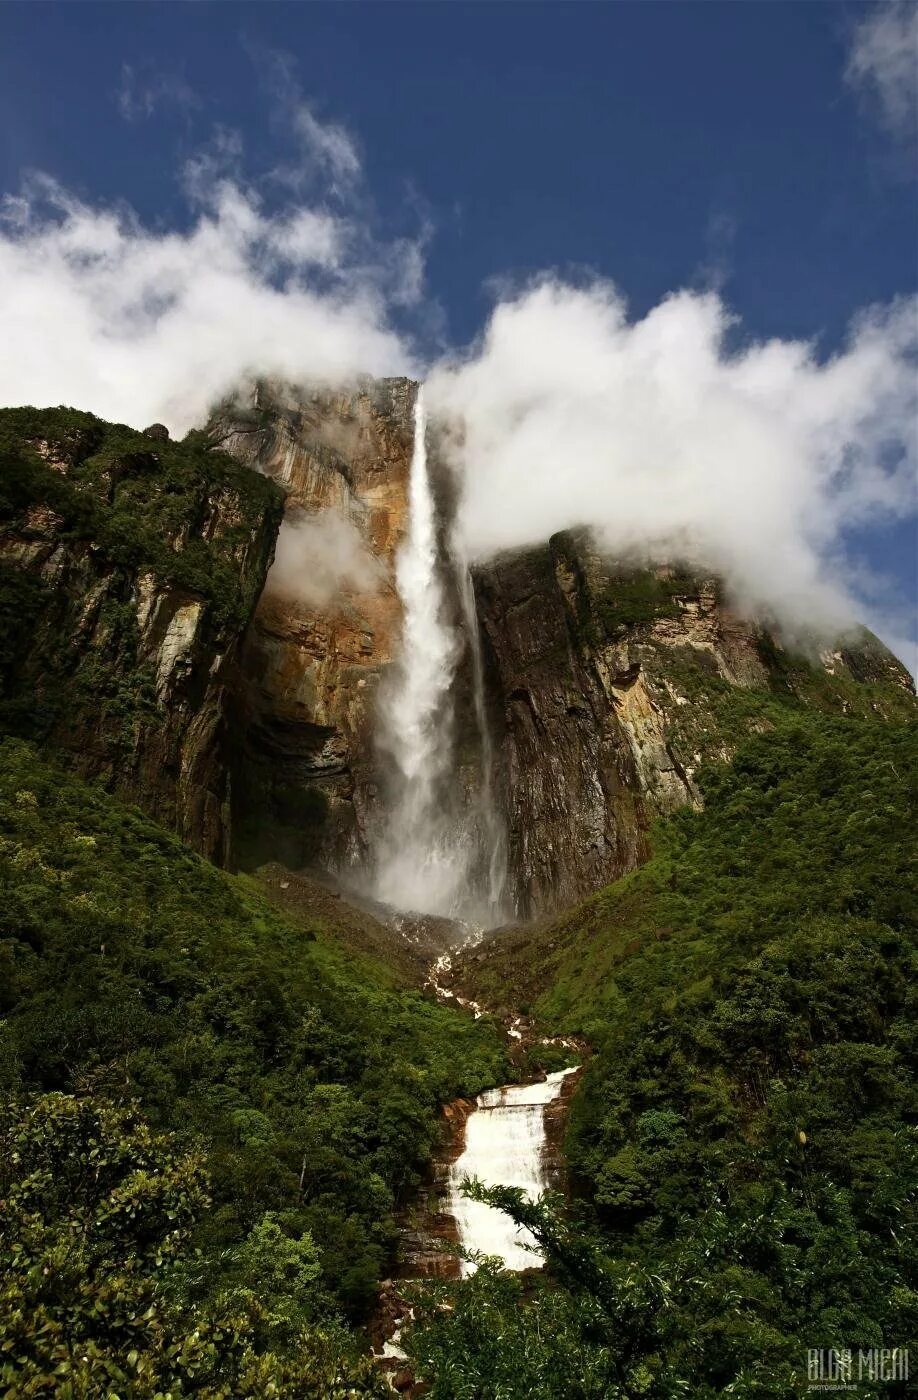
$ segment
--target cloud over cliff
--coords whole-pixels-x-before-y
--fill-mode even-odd
[[[637,320],[609,282],[574,285],[547,276],[499,300],[477,345],[431,367],[427,403],[448,426],[448,452],[460,478],[459,536],[472,559],[543,540],[558,529],[590,524],[603,545],[618,555],[693,557],[727,576],[739,605],[834,625],[860,613],[877,581],[860,577],[843,556],[846,532],[878,519],[903,517],[916,508],[916,301],[906,299],[856,316],[846,346],[828,357],[808,342],[747,340],[718,295],[677,291]],[[150,227],[125,205],[88,204],[46,176],[31,176],[18,194],[0,202],[0,403],[71,404],[138,427],[161,420],[177,435],[202,422],[215,402],[254,375],[332,385],[371,375],[421,372],[400,324],[425,321],[424,230],[415,239],[379,240],[362,178],[359,148],[343,125],[322,120],[298,92],[289,60],[270,54],[262,59],[295,155],[258,180],[245,177],[239,137],[221,130],[183,168],[188,217],[180,228]],[[912,12],[894,3],[866,19],[857,32],[848,76],[878,88],[892,121],[914,97],[898,56],[896,34],[914,29]],[[292,529],[283,544],[295,563],[311,536]],[[344,539],[329,541],[330,559],[350,558]],[[886,606],[884,632],[895,640],[896,620]],[[283,552],[273,583],[287,587]]]
[[[373,555],[356,525],[337,511],[329,509],[310,514],[287,515],[281,526],[274,560],[266,582],[268,590],[278,596],[316,608],[325,607],[351,593],[373,593],[385,580],[385,572],[378,558]]]
[[[844,349],[825,359],[809,344],[789,341],[745,342],[720,297],[684,291],[668,297],[641,319],[631,320],[616,288],[602,281],[580,288],[548,278],[499,303],[475,352],[433,371],[427,401],[449,424],[448,452],[464,483],[457,532],[473,559],[542,540],[558,529],[589,524],[612,553],[694,558],[726,574],[739,604],[832,624],[850,619],[854,607],[833,566],[846,529],[879,516],[913,511],[917,456],[915,388],[916,304],[909,300],[859,315]]]
[[[31,176],[19,194],[0,201],[0,400],[5,404],[71,404],[137,427],[161,419],[177,434],[204,420],[212,403],[252,374],[335,384],[363,373],[382,375],[411,369],[410,355],[390,322],[389,309],[419,295],[418,248],[409,240],[377,244],[363,213],[333,192],[325,200],[312,188],[308,202],[295,190],[285,202],[267,204],[259,189],[240,175],[238,143],[225,135],[187,164],[183,177],[192,217],[183,230],[146,227],[129,207],[89,205],[46,176]],[[306,106],[297,107],[297,136],[312,158],[339,186],[343,172],[352,183],[359,176],[358,156],[339,126],[322,124]]]

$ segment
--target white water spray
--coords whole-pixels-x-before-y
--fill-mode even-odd
[[[415,433],[409,484],[409,530],[396,560],[396,582],[403,609],[403,637],[399,663],[380,691],[380,745],[389,759],[390,786],[375,838],[375,896],[399,909],[465,922],[465,942],[476,929],[501,922],[506,878],[506,839],[493,797],[493,757],[485,707],[483,659],[472,580],[468,567],[454,556],[457,584],[471,658],[474,716],[480,745],[478,792],[467,791],[458,780],[455,751],[453,682],[462,648],[462,637],[450,621],[446,586],[450,576],[440,554],[436,507],[429,477],[423,388],[419,388],[414,410]]]
[[[460,1244],[467,1249],[502,1258],[507,1268],[514,1270],[542,1267],[542,1257],[525,1246],[536,1244],[529,1230],[517,1228],[508,1215],[484,1204],[467,1199],[461,1192],[462,1179],[477,1177],[487,1185],[521,1187],[532,1200],[547,1188],[545,1165],[546,1146],[545,1107],[560,1095],[564,1078],[575,1070],[567,1069],[550,1074],[545,1081],[535,1084],[510,1086],[489,1090],[478,1096],[475,1110],[466,1121],[464,1151],[450,1168],[444,1207],[456,1220]],[[473,1273],[476,1265],[462,1260],[462,1275]]]
[[[428,473],[423,389],[419,388],[414,410],[415,434],[409,486],[409,532],[396,561],[396,581],[404,612],[402,653],[394,684],[382,697],[383,742],[394,763],[394,796],[377,854],[376,892],[381,899],[403,909],[445,916],[457,914],[466,871],[466,851],[450,835],[444,815],[443,789],[453,759],[449,697],[459,643],[445,616],[445,597],[439,569],[435,506]]]

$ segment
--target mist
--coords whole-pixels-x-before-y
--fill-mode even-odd
[[[277,542],[274,561],[268,575],[266,590],[275,596],[313,608],[324,608],[345,593],[371,593],[378,589],[385,576],[383,565],[370,551],[357,526],[337,511],[330,509],[310,514],[288,514],[282,523]]]
[[[430,407],[447,425],[445,451],[462,484],[456,532],[463,553],[480,562],[509,549],[536,544],[563,528],[590,526],[601,549],[620,558],[686,560],[722,573],[737,607],[834,632],[865,612],[845,582],[844,535],[853,526],[907,515],[915,509],[916,431],[916,303],[913,298],[859,315],[842,350],[823,358],[809,342],[747,340],[718,295],[681,290],[640,318],[630,320],[623,297],[606,281],[580,288],[548,277],[496,305],[480,343],[468,355],[436,366],[427,383]]]

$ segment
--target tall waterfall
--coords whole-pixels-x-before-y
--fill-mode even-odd
[[[545,1081],[535,1084],[507,1086],[486,1091],[477,1097],[476,1108],[466,1121],[464,1151],[450,1167],[444,1208],[456,1219],[460,1243],[467,1249],[502,1257],[507,1268],[517,1270],[542,1267],[542,1257],[525,1247],[535,1243],[530,1231],[517,1228],[507,1214],[466,1198],[460,1192],[464,1177],[477,1177],[487,1185],[520,1186],[532,1199],[547,1188],[545,1164],[545,1107],[560,1095],[564,1077],[573,1070],[562,1070],[549,1075]],[[464,1276],[474,1271],[474,1265],[463,1260],[461,1267]]]
[[[382,695],[383,742],[394,763],[394,794],[377,854],[376,891],[380,898],[401,908],[448,916],[456,913],[465,873],[466,853],[451,840],[444,812],[443,791],[453,755],[449,695],[460,642],[446,619],[444,589],[438,565],[436,514],[427,465],[426,422],[423,389],[419,388],[414,410],[414,440],[409,489],[409,531],[396,563],[396,582],[404,609],[402,652],[394,682]]]
[[[493,799],[491,742],[485,712],[483,664],[471,576],[463,563],[458,569],[458,585],[471,656],[475,721],[478,733],[480,779],[477,794],[462,791],[456,769],[453,683],[462,649],[462,637],[451,621],[445,582],[451,575],[442,565],[435,503],[428,470],[427,433],[423,388],[419,388],[414,410],[414,440],[409,483],[409,529],[396,561],[396,582],[403,609],[403,633],[400,660],[380,691],[380,745],[389,759],[389,790],[375,844],[375,895],[400,909],[452,918],[480,926],[499,922],[506,866],[504,834]]]

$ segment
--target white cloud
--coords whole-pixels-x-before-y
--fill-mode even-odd
[[[120,83],[116,96],[119,109],[125,120],[132,122],[151,117],[158,108],[169,108],[187,115],[190,111],[201,106],[200,98],[183,77],[175,73],[148,72],[138,71],[129,63],[122,64]]]
[[[341,384],[361,375],[410,374],[414,361],[403,336],[393,328],[392,314],[422,303],[426,223],[415,237],[379,242],[355,144],[341,124],[320,121],[296,84],[290,57],[269,53],[256,56],[272,94],[282,142],[296,150],[293,163],[247,179],[240,134],[219,126],[179,172],[191,219],[180,228],[147,227],[127,205],[87,204],[45,174],[31,175],[20,193],[0,199],[0,403],[69,403],[138,427],[157,419],[179,434],[204,420],[211,406],[254,375],[312,384]],[[160,101],[193,102],[194,96],[178,79],[144,76],[125,65],[121,101],[126,117],[147,116]]]
[[[331,176],[338,181],[350,182],[360,174],[361,166],[355,143],[344,127],[337,123],[320,121],[307,103],[300,101],[294,110],[294,128],[306,150],[320,166],[326,167]]]
[[[72,404],[138,427],[157,419],[179,434],[203,420],[211,404],[252,373],[298,381],[339,383],[360,373],[389,374],[411,370],[410,355],[387,319],[389,289],[417,276],[411,247],[378,247],[354,220],[299,203],[271,213],[238,176],[219,173],[239,154],[234,142],[222,142],[221,150],[196,160],[187,177],[196,217],[182,232],[146,228],[129,208],[89,206],[46,177],[34,177],[19,195],[0,205],[0,403]]]
[[[913,142],[918,136],[918,7],[913,0],[888,0],[873,6],[854,28],[846,75],[852,86],[865,92],[878,103],[882,118],[889,129]]]
[[[348,231],[343,223],[327,214],[301,208],[286,218],[276,221],[269,238],[270,245],[278,255],[293,264],[313,264],[329,268],[340,267]]]
[[[784,619],[838,625],[858,611],[842,583],[838,558],[846,528],[913,510],[917,455],[915,390],[916,302],[906,301],[865,314],[856,321],[845,349],[825,360],[809,344],[774,340],[729,351],[730,314],[718,295],[677,292],[638,321],[629,321],[623,300],[608,282],[577,288],[548,278],[497,306],[477,351],[465,360],[438,368],[428,381],[428,404],[450,423],[447,450],[463,481],[457,531],[471,558],[488,559],[502,550],[538,543],[560,529],[589,525],[611,554],[693,559],[724,574],[740,607],[767,610]]]
[[[822,359],[810,344],[777,340],[730,350],[734,321],[717,294],[680,291],[635,322],[610,283],[573,286],[548,277],[521,291],[504,288],[480,343],[466,357],[433,367],[427,403],[449,423],[448,447],[461,482],[458,528],[470,557],[486,560],[502,549],[538,543],[559,529],[589,524],[610,553],[649,556],[678,553],[725,574],[740,606],[834,623],[864,611],[851,592],[881,610],[842,559],[845,531],[871,520],[896,518],[914,509],[916,303],[905,301],[860,315],[842,352]],[[244,175],[242,141],[223,130],[184,167],[191,218],[180,231],[147,227],[129,207],[89,205],[41,175],[0,203],[0,403],[72,404],[139,427],[161,420],[177,435],[203,421],[211,405],[255,374],[311,384],[351,382],[358,374],[416,373],[410,350],[392,325],[392,310],[425,313],[424,250],[431,231],[425,222],[417,238],[377,244],[355,145],[341,126],[320,123],[292,81],[289,60],[268,56],[275,95],[298,142],[299,165],[267,183],[286,200],[270,207]],[[350,558],[343,541],[332,541],[334,559]],[[283,562],[274,583],[293,575]],[[288,541],[296,565],[298,533]]]
[[[261,85],[269,96],[275,113],[275,120],[286,136],[292,135],[296,148],[296,159],[280,163],[273,173],[276,179],[296,189],[322,180],[328,183],[330,194],[352,198],[362,175],[362,165],[356,140],[343,124],[317,115],[313,104],[304,98],[296,77],[296,66],[291,54],[260,45],[248,45],[250,55],[260,76]]]

